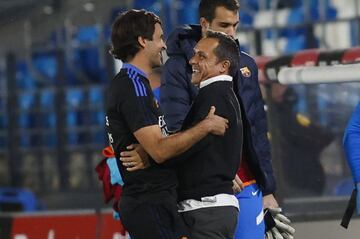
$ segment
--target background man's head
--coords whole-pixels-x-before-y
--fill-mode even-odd
[[[111,34],[112,49],[111,52],[115,58],[122,60],[124,62],[130,62],[141,50],[149,61],[152,67],[160,66],[162,62],[161,51],[167,47],[166,46],[163,40],[163,32],[161,26],[161,22],[159,17],[153,13],[143,10],[136,10],[132,9],[119,15],[113,24]]]
[[[201,0],[199,6],[199,10],[200,24],[202,28],[203,36],[207,30],[219,31],[232,36],[235,37],[237,27],[239,23],[239,4],[237,0]]]
[[[190,59],[189,63],[191,64],[193,70],[192,79],[192,83],[196,85],[200,84],[201,81],[204,81],[212,77],[220,75],[229,75],[234,76],[239,67],[239,61],[240,59],[238,46],[232,37],[220,32],[209,31],[205,33],[205,37],[198,42],[194,49],[194,56]]]

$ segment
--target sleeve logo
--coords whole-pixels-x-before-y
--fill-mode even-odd
[[[248,67],[242,67],[244,68],[240,68],[241,74],[245,77],[250,77],[251,76],[251,72]]]

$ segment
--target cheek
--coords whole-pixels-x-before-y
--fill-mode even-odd
[[[210,72],[214,70],[216,66],[215,65],[213,62],[205,61],[206,62],[202,62],[201,65],[201,66],[204,71],[203,73],[209,74]]]
[[[200,68],[201,71],[201,75],[206,75],[208,70],[208,64],[205,62],[199,62],[199,64],[198,64]]]
[[[208,69],[210,65],[209,66],[209,62],[205,61],[201,61],[200,63],[199,61],[199,66],[203,69]]]
[[[215,31],[224,32],[228,31],[227,30],[227,28],[222,27],[218,26],[212,29]]]

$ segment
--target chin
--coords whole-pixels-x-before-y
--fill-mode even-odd
[[[152,68],[156,68],[162,66],[162,63],[160,62],[153,62],[152,67]]]
[[[198,86],[200,82],[201,81],[199,81],[195,79],[191,79],[191,83],[194,85]]]

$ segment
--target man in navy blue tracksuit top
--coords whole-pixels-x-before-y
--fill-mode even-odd
[[[258,73],[257,66],[254,60],[244,52],[240,52],[240,65],[239,70],[233,80],[235,93],[240,103],[244,130],[244,140],[241,166],[237,174],[245,186],[242,191],[236,195],[240,202],[239,225],[235,238],[250,238],[255,239],[264,237],[264,227],[262,209],[268,207],[279,207],[273,195],[275,188],[275,180],[272,168],[269,142],[267,138],[267,124],[263,101],[260,92],[257,77]],[[193,48],[208,29],[224,32],[229,35],[235,36],[239,18],[238,14],[239,6],[237,0],[202,0],[199,5],[200,25],[188,25],[179,27],[171,33],[167,41],[167,53],[169,57],[163,68],[161,78],[160,102],[170,131],[180,130],[185,116],[199,90],[190,83],[192,71],[189,61],[193,55]]]

